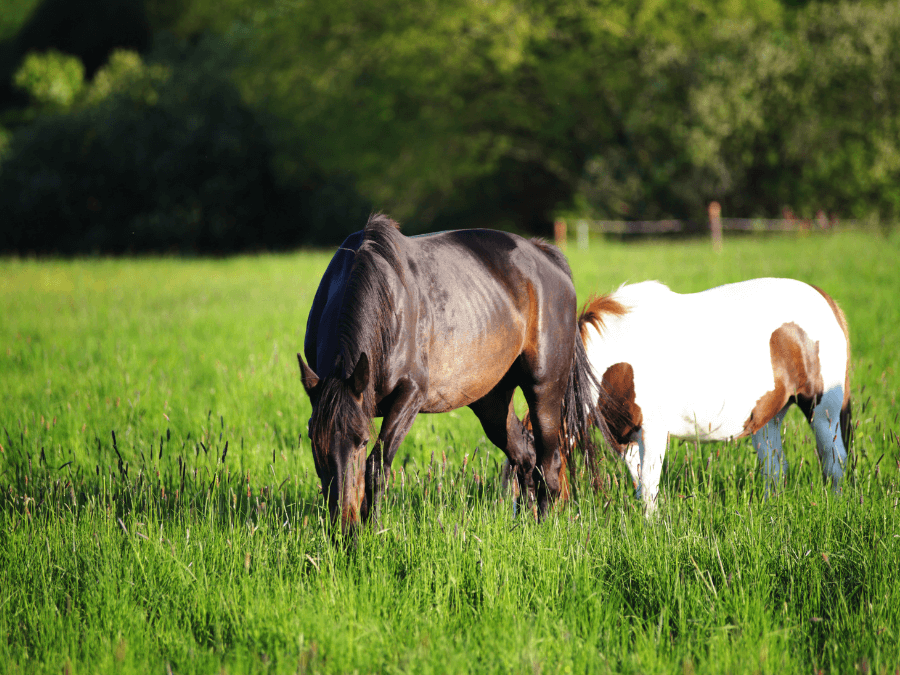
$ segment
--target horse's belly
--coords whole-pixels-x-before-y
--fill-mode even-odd
[[[676,437],[715,441],[722,441],[741,436],[744,432],[746,423],[759,398],[773,387],[773,377],[771,369],[755,354],[747,354],[744,362],[737,366],[729,366],[720,361],[715,368],[694,367],[690,372],[680,373],[656,391],[647,392],[652,402],[650,407],[656,409],[669,434]],[[672,382],[681,385],[672,389]]]
[[[448,301],[435,321],[426,352],[427,382],[426,407],[422,412],[444,412],[468,405],[484,397],[503,379],[523,350],[527,327],[525,319],[509,299],[497,294],[490,295],[469,289],[464,302],[457,297],[456,303]]]
[[[698,439],[702,441],[723,441],[738,437],[742,434],[752,407],[740,406],[735,409],[726,406],[719,411],[709,410],[699,410],[688,408],[681,411],[681,415],[672,420],[668,426],[670,435],[680,438]]]
[[[511,351],[507,353],[499,353],[489,350],[454,350],[453,354],[443,354],[429,359],[429,381],[424,412],[432,413],[445,412],[468,405],[486,396],[508,372],[518,354]]]
[[[429,392],[429,396],[421,412],[428,413],[442,413],[464,407],[483,397],[490,391],[492,387],[484,387],[478,382],[464,383],[463,387],[443,387]]]

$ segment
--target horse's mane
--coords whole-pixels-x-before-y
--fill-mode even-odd
[[[344,302],[338,322],[338,355],[332,373],[322,381],[321,397],[316,412],[323,411],[322,419],[313,420],[317,435],[324,440],[335,431],[344,436],[351,429],[360,428],[369,422],[376,412],[375,389],[381,374],[381,366],[396,339],[396,299],[391,291],[391,273],[396,274],[403,282],[404,274],[398,244],[402,236],[397,223],[384,214],[373,214],[364,228],[364,241],[356,253],[348,281]],[[362,395],[362,409],[352,404],[343,380],[349,377],[363,352],[367,354],[370,370],[369,383]]]
[[[370,385],[364,395],[363,408],[368,415],[374,415],[375,405],[373,387],[379,374],[379,367],[395,342],[396,336],[396,299],[392,293],[389,275],[391,271],[404,281],[404,273],[398,247],[401,236],[399,226],[395,221],[383,214],[375,214],[370,217],[364,229],[364,241],[356,255],[351,272],[338,326],[339,353],[341,358],[343,371],[336,374],[344,378],[350,375],[362,352],[367,354],[371,368]]]
[[[578,328],[581,339],[585,341],[587,324],[593,325],[597,331],[601,333],[605,327],[605,316],[623,316],[631,310],[615,298],[615,293],[610,294],[590,296],[583,306],[578,318]]]

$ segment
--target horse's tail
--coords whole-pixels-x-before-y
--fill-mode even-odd
[[[600,413],[598,402],[595,398],[598,392],[600,397],[604,396],[604,390],[591,365],[581,335],[580,330],[576,327],[574,358],[565,393],[562,436],[560,446],[569,467],[573,485],[575,481],[575,466],[570,457],[574,444],[582,449],[586,463],[590,469],[595,487],[599,484],[598,447],[593,438],[592,430],[597,427],[611,447],[616,447],[604,418]]]

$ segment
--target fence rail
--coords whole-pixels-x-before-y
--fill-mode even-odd
[[[701,234],[707,232],[711,234],[714,246],[721,248],[722,231],[743,232],[781,232],[826,231],[833,229],[837,224],[837,220],[826,216],[822,211],[813,219],[797,218],[790,214],[784,218],[778,219],[756,218],[721,218],[719,205],[714,202],[709,207],[709,220],[673,219],[648,221],[600,220],[579,219],[573,223],[579,248],[587,248],[589,233],[621,235],[663,235],[685,233]],[[557,244],[564,245],[567,238],[568,223],[564,220],[556,221],[555,232]],[[854,225],[856,221],[841,221],[843,226]]]

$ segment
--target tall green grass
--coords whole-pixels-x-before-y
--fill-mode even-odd
[[[623,282],[656,277],[682,293],[762,275],[793,276],[821,286],[842,304],[851,325],[856,436],[843,495],[823,489],[811,434],[800,414],[789,413],[784,432],[790,472],[776,495],[765,501],[750,442],[702,445],[678,441],[669,446],[659,519],[644,521],[622,463],[606,456],[598,492],[580,482],[577,498],[540,524],[514,508],[498,482],[502,453],[488,443],[470,411],[420,417],[398,452],[379,527],[364,530],[354,545],[332,544],[305,433],[310,408],[300,385],[294,352],[301,350],[308,308],[330,254],[314,252],[221,260],[0,261],[0,581],[0,670],[11,672],[779,672],[893,672],[900,664],[900,601],[895,580],[900,558],[900,426],[896,404],[900,342],[900,241],[857,233],[731,240],[717,257],[703,241],[626,245],[598,242],[588,252],[569,250],[579,296],[611,290]],[[742,327],[717,325],[714,317],[693,317],[671,330],[719,332],[725,341]]]

